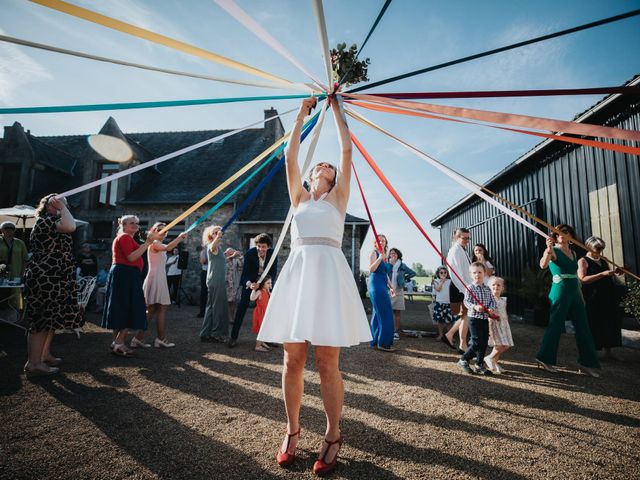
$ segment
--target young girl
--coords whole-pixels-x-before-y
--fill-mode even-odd
[[[514,345],[508,320],[508,316],[506,308],[507,299],[501,296],[505,288],[504,279],[497,277],[490,277],[489,286],[496,300],[497,306],[497,311],[500,320],[489,318],[489,332],[490,334],[489,345],[494,347],[490,355],[484,358],[484,362],[489,369],[498,374],[503,373],[503,370],[498,363],[502,353],[506,352],[508,349]]]
[[[188,234],[182,233],[166,246],[162,242],[166,237],[167,233],[163,233],[160,238],[152,243],[147,252],[148,256],[149,269],[143,285],[148,321],[156,319],[157,336],[153,343],[156,348],[173,348],[175,344],[167,341],[165,316],[167,307],[171,303],[165,270],[166,260],[166,252],[171,250],[185,239]],[[132,338],[130,346],[134,348],[152,346],[144,342],[144,330],[139,330],[136,335]],[[149,231],[158,234],[167,225],[163,222],[158,222],[153,225]]]
[[[256,305],[253,314],[252,332],[258,334],[260,330],[266,311],[270,296],[270,292],[272,287],[272,282],[271,277],[267,276],[259,286],[259,287],[252,291],[250,295],[250,300],[256,302]],[[255,351],[262,352],[267,352],[271,350],[268,344],[262,341],[256,340]]]
[[[433,321],[438,325],[438,336],[436,340],[443,341],[445,331],[454,321],[450,306],[450,301],[449,290],[451,282],[447,268],[442,266],[437,269],[433,282],[433,288],[436,292],[433,311]]]
[[[490,257],[486,248],[482,243],[476,243],[473,248],[473,254],[470,262],[480,262],[484,264],[486,268],[485,285],[489,286],[489,281],[495,272],[495,268]]]

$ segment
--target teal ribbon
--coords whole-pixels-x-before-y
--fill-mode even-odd
[[[77,112],[135,109],[175,107],[185,106],[217,104],[254,101],[275,100],[282,100],[308,98],[311,95],[305,94],[300,94],[296,95],[267,96],[247,97],[238,97],[206,99],[182,100],[147,102],[114,103],[106,104],[100,104],[57,106],[28,107],[8,108],[0,108],[0,114],[23,114],[46,113]],[[321,100],[327,96],[324,93],[317,96]]]

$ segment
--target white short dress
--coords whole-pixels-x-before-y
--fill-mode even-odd
[[[258,337],[260,341],[280,343],[296,343],[309,342],[313,345],[320,346],[347,347],[372,340],[371,332],[354,277],[341,249],[344,226],[344,216],[329,202],[311,199],[298,205],[292,221],[291,232],[292,250],[277,278]]]
[[[144,297],[147,305],[159,304],[164,305],[171,305],[171,301],[167,281],[167,277],[165,269],[167,256],[165,251],[161,251],[155,252],[152,247],[147,250],[148,260],[148,272],[143,284]]]
[[[489,319],[489,334],[490,332],[489,345],[492,346],[499,345],[512,347],[514,344],[508,318],[507,309],[507,297],[499,297],[501,298],[496,298],[497,308],[496,310],[500,318],[500,321]]]

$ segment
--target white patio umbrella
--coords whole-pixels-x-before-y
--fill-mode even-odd
[[[13,207],[0,209],[0,223],[7,221],[15,223],[18,228],[28,229],[33,228],[35,221],[35,208],[27,205],[17,205]],[[76,227],[82,227],[88,225],[88,222],[73,218],[75,219]]]

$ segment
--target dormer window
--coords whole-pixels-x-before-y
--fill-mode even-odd
[[[98,206],[103,206],[107,208],[115,206],[117,201],[118,181],[116,180],[102,185],[100,187],[98,198]],[[97,178],[100,179],[107,177],[119,171],[119,165],[111,163],[98,163],[98,171]]]

